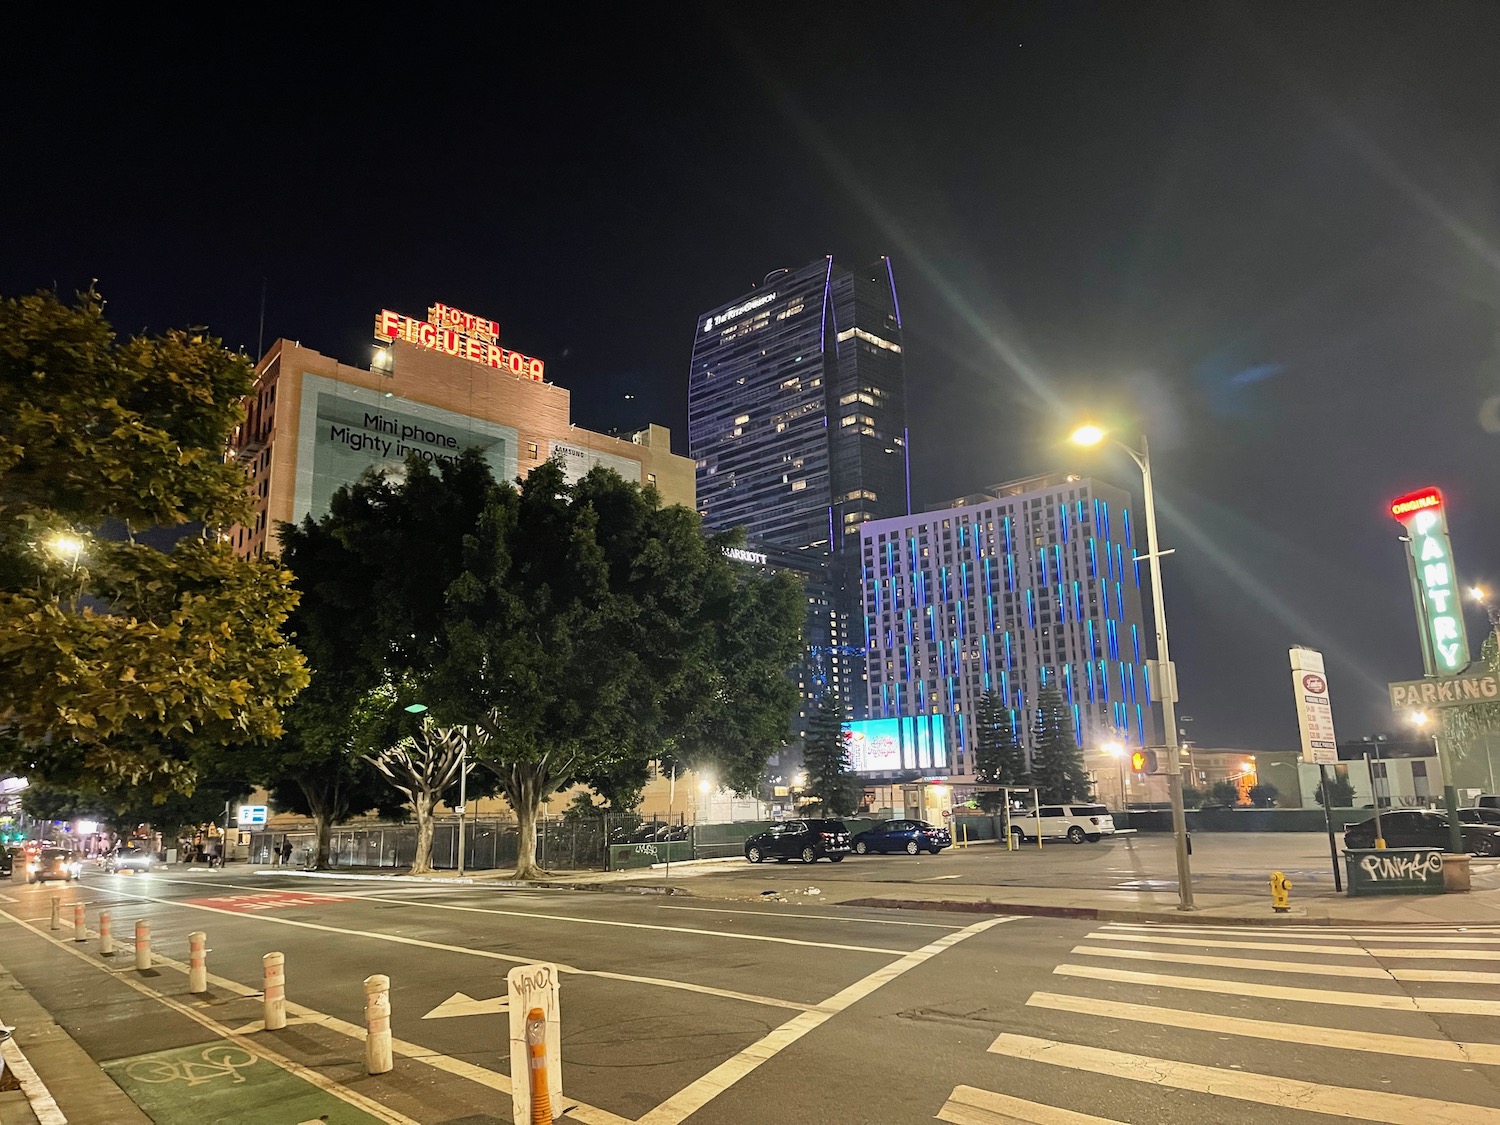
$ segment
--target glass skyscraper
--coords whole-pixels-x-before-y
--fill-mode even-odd
[[[859,270],[841,266],[830,257],[799,269],[774,270],[758,287],[698,317],[689,380],[689,452],[696,462],[698,507],[710,529],[745,528],[752,542],[798,550],[810,561],[821,556],[833,605],[810,598],[807,665],[801,673],[809,702],[831,686],[862,715],[866,696],[863,680],[863,614],[859,585],[859,526],[867,520],[905,514],[910,509],[905,386],[899,306],[890,262],[885,257]]]

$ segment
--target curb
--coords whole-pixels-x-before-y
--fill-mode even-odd
[[[367,881],[428,883],[442,885],[473,885],[478,881],[469,877],[434,877],[391,874],[393,875],[378,875],[358,873],[341,874],[336,872],[299,870],[295,871],[274,868],[254,870],[253,874],[257,876],[287,876],[320,879],[333,879],[343,881]]]
[[[1152,922],[1167,925],[1196,925],[1262,927],[1283,927],[1287,926],[1388,928],[1446,926],[1485,926],[1493,923],[1480,921],[1376,921],[1327,917],[1310,917],[1303,913],[1258,916],[1222,915],[1204,911],[1178,912],[1132,910],[1107,907],[1069,907],[1022,903],[864,898],[831,903],[827,905],[872,908],[939,911],[961,913],[1006,914],[1091,920],[1105,922]]]
[[[11,1030],[0,1030],[0,1072],[11,1074],[16,1080],[39,1125],[67,1125],[67,1120],[48,1089],[11,1036]]]

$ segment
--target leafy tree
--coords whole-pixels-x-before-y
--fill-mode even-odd
[[[1091,788],[1083,762],[1083,755],[1075,737],[1071,710],[1059,688],[1050,683],[1039,691],[1032,729],[1031,773],[1043,803],[1064,803],[1086,799]]]
[[[1192,786],[1183,785],[1183,802],[1185,808],[1198,808],[1202,805],[1205,795],[1203,790]]]
[[[1240,789],[1234,782],[1225,780],[1215,782],[1210,786],[1209,793],[1210,799],[1217,804],[1224,806],[1237,806],[1240,802]]]
[[[403,796],[416,821],[417,835],[415,852],[410,874],[424,874],[430,872],[435,809],[444,791],[458,779],[467,742],[466,731],[460,727],[441,727],[425,716],[416,736],[408,735],[384,749],[363,755]]]
[[[0,708],[0,768],[16,768],[41,781],[81,762],[89,773],[115,784],[192,791],[202,755],[281,731],[280,709],[307,680],[301,659],[279,632],[295,599],[285,574],[273,563],[238,559],[216,531],[249,513],[244,475],[222,456],[253,378],[248,363],[197,331],[118,340],[104,317],[102,299],[91,289],[69,308],[49,293],[0,301],[0,679],[7,687]],[[156,546],[137,534],[151,528],[180,528],[176,544]]]
[[[1254,807],[1266,808],[1273,807],[1279,791],[1275,786],[1267,783],[1250,786],[1248,793],[1249,800]]]
[[[973,736],[975,778],[982,783],[1028,788],[1032,784],[1025,754],[1015,731],[1011,712],[998,692],[990,691],[981,696],[976,708]],[[980,792],[977,797],[978,806],[989,814],[1004,811],[1005,795],[999,792]]]
[[[847,816],[857,808],[863,791],[863,782],[851,769],[850,735],[845,725],[847,707],[835,691],[829,690],[824,693],[809,720],[803,751],[804,769],[807,775],[806,791],[816,797],[823,813],[832,816]]]
[[[1326,787],[1333,807],[1349,807],[1353,805],[1355,793],[1354,786],[1347,776],[1341,773],[1333,773],[1330,777]],[[1315,801],[1321,806],[1325,804],[1325,784],[1320,781],[1314,792]]]

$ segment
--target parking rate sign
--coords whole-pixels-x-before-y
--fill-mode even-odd
[[[1303,761],[1310,764],[1333,765],[1338,761],[1336,740],[1322,654],[1312,649],[1294,646],[1289,652],[1294,691],[1298,704],[1298,715]]]

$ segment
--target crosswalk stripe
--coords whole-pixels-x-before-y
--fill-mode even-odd
[[[1272,1040],[1454,1062],[1500,1065],[1500,1046],[1485,1043],[1463,1044],[1449,1040],[1381,1033],[1361,1032],[1329,1027],[1216,1015],[1202,1012],[1105,1000],[1091,997],[1036,992],[1027,1001],[1026,1005],[1086,1015]]]
[[[1396,980],[1419,982],[1464,983],[1494,985],[1500,984],[1500,973],[1477,971],[1447,970],[1436,970],[1397,967],[1389,970]]]
[[[1387,1092],[1320,1084],[1259,1073],[1213,1067],[1072,1044],[1042,1038],[1004,1033],[989,1048],[990,1053],[1062,1067],[1243,1101],[1390,1125],[1500,1125],[1500,1109]]]
[[[1463,944],[1500,944],[1500,930],[1480,927],[1445,928],[1404,927],[1382,930],[1340,930],[1322,927],[1308,930],[1279,929],[1273,934],[1277,940],[1298,940],[1315,941],[1348,940],[1399,942],[1411,940]],[[1253,933],[1246,927],[1217,927],[1182,925],[1115,923],[1106,928],[1113,930],[1141,932],[1229,935],[1247,938]]]
[[[1357,1007],[1445,1014],[1500,1015],[1500,1001],[1451,997],[1412,997],[1404,995],[1376,994],[1294,987],[1196,977],[1188,977],[1084,965],[1062,964],[1053,969],[1055,975],[1258,998]]]
[[[1309,953],[1337,956],[1370,958],[1374,954],[1357,946],[1300,945],[1289,943],[1221,940],[1159,936],[1143,934],[1125,934],[1105,932],[1096,932],[1088,935],[1087,940],[1099,940],[1199,947],[1267,950],[1271,951]]]
[[[1029,1101],[968,1086],[956,1086],[953,1093],[937,1115],[937,1119],[955,1125],[1124,1125],[1116,1121]]]
[[[1210,967],[1229,968],[1271,972],[1386,980],[1394,979],[1391,971],[1376,967],[1285,962],[1252,958],[1238,958],[1188,954],[1168,951],[1105,948],[1081,945],[1073,948],[1072,953],[1121,959],[1143,960]]]

